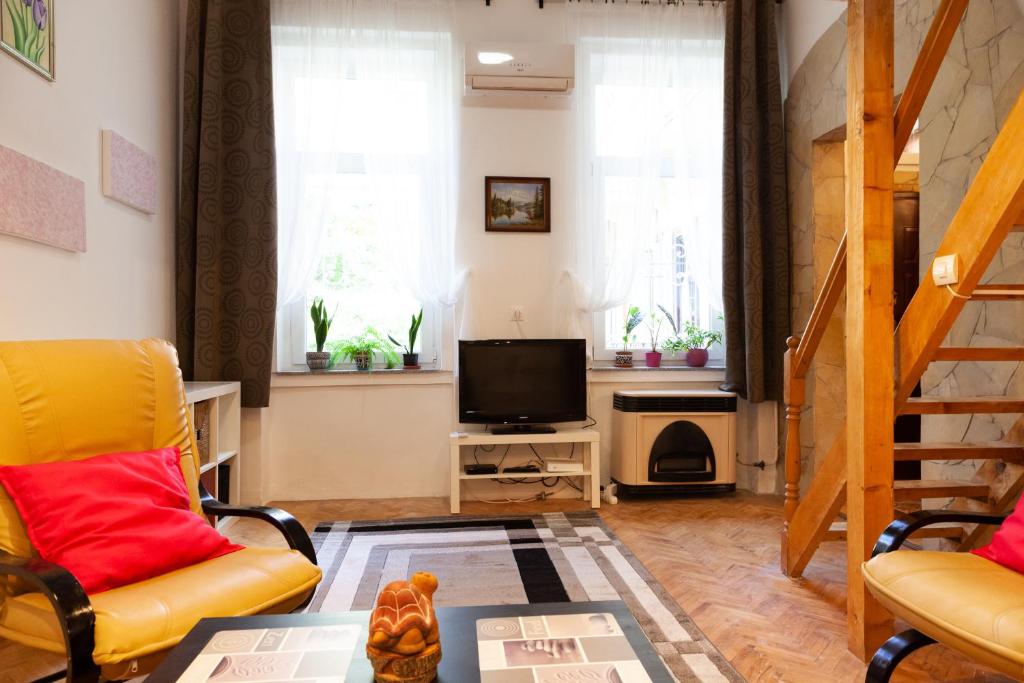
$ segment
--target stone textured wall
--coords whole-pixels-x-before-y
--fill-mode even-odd
[[[921,129],[921,264],[925,272],[947,226],[1024,83],[1024,21],[1017,0],[972,0],[920,117]],[[794,333],[802,333],[842,229],[842,189],[836,190],[835,144],[814,142],[845,123],[846,27],[845,14],[820,38],[794,76],[785,102],[793,266],[792,291]],[[801,438],[806,479],[832,443],[845,412],[841,323],[833,320],[808,383],[808,404],[803,415]],[[1015,364],[935,363],[922,380],[926,395],[1024,394]],[[1020,303],[969,303],[946,343],[961,345],[1018,345],[1024,341]],[[903,89],[940,0],[896,0],[895,92]],[[950,441],[1000,439],[1016,416],[935,416],[923,420],[923,441]],[[1006,243],[984,279],[988,282],[1024,282],[1024,236],[1014,233]],[[969,462],[959,465],[925,464],[925,477],[969,478],[977,463]]]

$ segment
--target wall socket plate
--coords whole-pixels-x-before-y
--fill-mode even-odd
[[[525,318],[522,306],[517,305],[511,306],[511,315],[510,320],[513,322],[523,322]]]
[[[959,279],[958,257],[955,253],[951,255],[939,256],[934,259],[932,266],[932,275],[934,283],[939,286],[957,284]]]

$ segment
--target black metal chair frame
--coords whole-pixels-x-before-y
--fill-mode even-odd
[[[67,670],[39,679],[34,683],[47,683],[65,678],[70,683],[97,683],[100,679],[100,667],[93,661],[95,617],[89,598],[73,575],[61,566],[36,558],[18,557],[0,551],[0,575],[17,577],[34,586],[49,599],[62,625],[67,657]],[[247,517],[259,519],[271,524],[281,532],[291,549],[297,550],[315,565],[317,561],[311,539],[303,527],[293,516],[279,509],[262,506],[249,507],[230,505],[217,500],[200,483],[199,490],[203,512],[219,517]],[[300,605],[295,610],[303,609],[312,598],[312,594]]]
[[[911,513],[893,521],[879,538],[872,552],[872,557],[899,549],[911,534],[922,528],[935,524],[952,522],[991,525],[1000,525],[1007,516],[972,512],[941,510],[924,510]],[[866,683],[887,683],[903,659],[916,650],[935,643],[931,637],[915,629],[909,629],[892,637],[878,649],[869,664],[865,679]]]

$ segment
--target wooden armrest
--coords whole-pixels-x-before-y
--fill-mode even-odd
[[[953,522],[995,525],[1001,524],[1007,516],[977,512],[944,510],[922,510],[907,514],[891,522],[879,538],[872,552],[872,557],[884,553],[899,549],[912,533],[922,528],[933,524]]]
[[[199,489],[203,512],[220,517],[226,517],[230,516],[255,518],[269,523],[279,530],[285,538],[290,548],[300,551],[312,564],[317,565],[317,559],[310,537],[302,525],[290,514],[280,509],[263,506],[239,506],[227,504],[217,500],[200,484]]]
[[[95,615],[89,599],[78,580],[65,568],[39,558],[19,557],[0,551],[0,575],[15,576],[38,588],[49,600],[58,616],[65,640],[70,671],[86,676],[96,670],[93,661]]]

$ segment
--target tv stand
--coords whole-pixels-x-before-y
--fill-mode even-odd
[[[554,434],[558,431],[549,424],[518,424],[516,425],[504,425],[490,429],[490,433],[494,435],[534,434]]]
[[[450,434],[450,509],[452,514],[460,513],[461,485],[464,480],[513,478],[539,481],[552,478],[580,478],[582,482],[581,497],[595,508],[600,506],[601,492],[600,488],[601,476],[600,435],[595,429],[565,429],[555,432],[552,428],[550,432],[538,434],[534,433],[512,432],[504,435],[488,432],[454,432]],[[466,474],[463,468],[461,447],[530,444],[558,444],[578,443],[583,445],[581,452],[583,463],[583,471],[553,473],[544,471],[535,473],[509,472],[500,471],[489,474]]]

